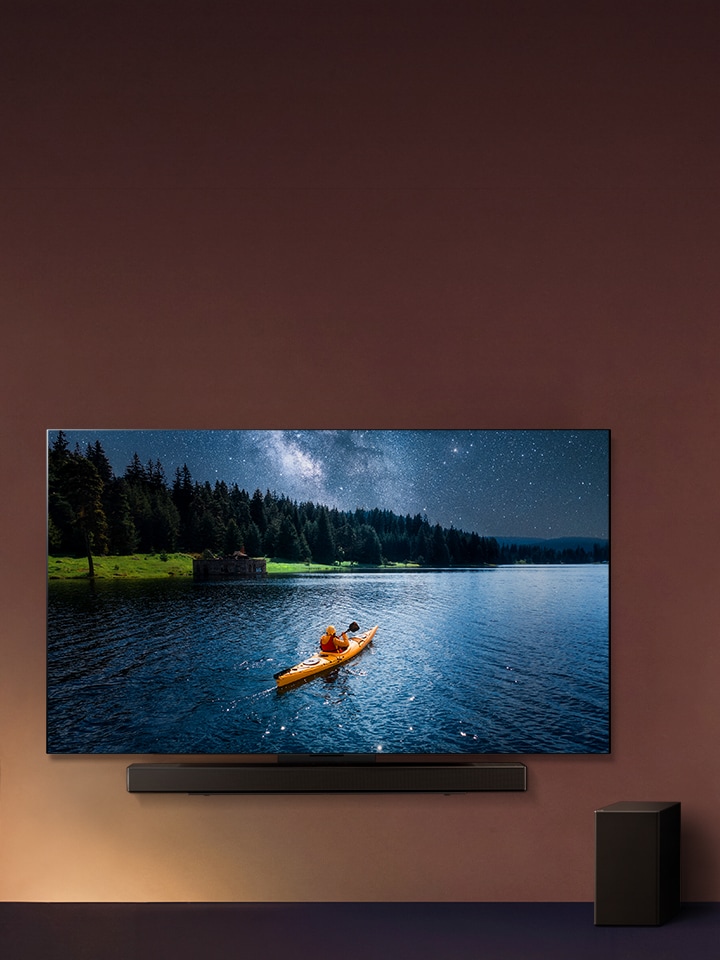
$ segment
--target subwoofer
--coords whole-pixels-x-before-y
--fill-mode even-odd
[[[595,925],[659,925],[671,918],[680,908],[680,818],[681,804],[677,802],[641,802],[623,801],[595,810],[596,869],[595,884]]]

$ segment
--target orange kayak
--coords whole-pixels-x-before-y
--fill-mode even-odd
[[[351,638],[349,647],[339,652],[327,653],[320,651],[296,665],[280,672],[274,676],[278,687],[283,687],[342,665],[356,656],[370,643],[378,628],[377,624],[370,629]]]

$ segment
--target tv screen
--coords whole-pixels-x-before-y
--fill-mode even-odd
[[[597,754],[609,752],[609,431],[605,430],[65,430],[48,431],[47,750],[53,754],[231,755],[244,757],[341,754],[465,759],[490,754]]]

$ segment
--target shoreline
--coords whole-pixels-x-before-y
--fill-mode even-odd
[[[88,580],[92,579],[108,581],[175,578],[182,579],[193,579],[192,555],[180,553],[162,554],[138,554],[126,556],[92,556],[95,572],[94,578],[89,577],[86,557],[49,556],[47,562],[47,581]],[[333,565],[297,563],[267,560],[267,577],[319,573],[349,573],[362,571],[409,570],[424,569],[415,564],[393,564],[378,566],[346,563]]]

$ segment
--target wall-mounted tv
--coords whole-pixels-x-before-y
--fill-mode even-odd
[[[489,755],[600,754],[609,752],[609,431],[603,429],[485,430],[290,429],[267,430],[55,430],[48,431],[47,752],[54,754],[202,755],[250,758],[352,756],[468,760]]]

